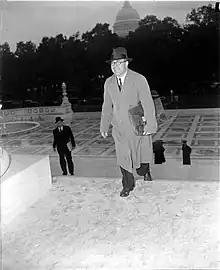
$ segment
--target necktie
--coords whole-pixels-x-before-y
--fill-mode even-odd
[[[120,79],[119,77],[118,82],[119,89],[121,92],[122,82],[121,77]]]

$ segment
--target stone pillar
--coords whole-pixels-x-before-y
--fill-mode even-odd
[[[63,117],[65,121],[69,126],[73,119],[73,113],[71,104],[68,99],[67,94],[66,85],[64,81],[62,84],[62,87],[63,95],[61,107],[64,108],[65,108],[65,115],[63,115]]]
[[[62,85],[62,89],[63,93],[62,93],[63,95],[61,107],[65,107],[66,109],[66,113],[68,113],[72,111],[71,106],[71,104],[68,99],[67,95],[66,86],[66,85],[63,81]]]

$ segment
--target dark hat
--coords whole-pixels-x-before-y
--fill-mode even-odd
[[[59,121],[63,122],[64,120],[60,117],[56,117],[55,123],[59,122]]]
[[[182,143],[187,143],[187,140],[182,140]]]
[[[106,63],[110,63],[115,60],[125,59],[130,62],[131,60],[132,62],[132,58],[129,58],[127,55],[127,50],[123,47],[118,47],[114,49],[113,48],[112,56],[111,54],[111,59],[106,61]]]

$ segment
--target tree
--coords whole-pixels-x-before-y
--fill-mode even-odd
[[[32,42],[30,41],[26,42],[22,42],[22,41],[17,43],[16,50],[14,54],[16,60],[15,65],[17,78],[19,95],[23,100],[24,102],[25,98],[27,89],[32,87],[35,84],[36,80],[35,64],[36,58],[36,45]]]
[[[147,77],[152,88],[160,89],[160,92],[173,87],[173,85],[177,79],[177,67],[176,62],[181,39],[183,31],[177,21],[171,17],[167,17],[160,21],[155,15],[150,15],[141,20],[139,28],[133,33],[130,33],[127,43],[127,48],[133,53],[133,57],[134,61],[130,64],[134,67],[134,69],[141,73]]]
[[[187,24],[184,26],[185,34],[184,34],[182,50],[183,56],[188,55],[188,57],[184,57],[183,62],[185,67],[186,79],[189,81],[194,81],[196,85],[202,81],[212,81],[213,75],[218,73],[218,60],[219,62],[218,54],[219,34],[217,17],[214,8],[210,4],[207,6],[202,6],[197,9],[193,9],[187,16]]]
[[[82,42],[84,43],[86,55],[85,53],[85,65],[90,86],[88,84],[90,95],[95,94],[91,90],[96,88],[100,88],[100,81],[99,77],[102,76],[107,77],[109,74],[109,70],[110,70],[108,66],[105,62],[109,57],[111,53],[113,48],[118,44],[119,39],[117,35],[112,33],[107,23],[103,24],[98,23],[89,33],[88,31],[82,35]]]
[[[0,57],[1,71],[1,94],[4,100],[6,98],[16,93],[17,81],[17,75],[16,60],[15,55],[11,52],[9,44],[6,41],[4,44],[0,45],[1,59]]]
[[[215,11],[210,4],[193,10],[187,15],[187,21],[185,25],[180,25],[177,20],[170,17],[159,19],[154,15],[149,15],[141,20],[135,32],[130,32],[126,38],[121,38],[112,33],[107,23],[97,23],[92,30],[81,34],[77,32],[68,37],[61,34],[51,37],[43,37],[38,47],[31,41],[25,42],[21,41],[17,43],[16,52],[12,53],[7,43],[0,45],[2,72],[2,81],[3,89],[7,89],[7,93],[11,93],[14,98],[27,98],[26,88],[38,88],[39,100],[43,96],[50,101],[57,98],[56,88],[61,89],[62,82],[66,82],[69,89],[79,89],[83,98],[90,96],[102,96],[103,92],[102,82],[111,74],[111,68],[105,63],[112,53],[112,49],[118,46],[125,46],[128,51],[128,55],[133,58],[130,67],[146,76],[152,89],[156,89],[161,94],[171,89],[177,90],[190,91],[189,85],[193,83],[195,87],[203,81],[210,81],[217,77],[219,61],[218,49],[219,39],[219,11]],[[42,89],[45,91],[42,96]]]
[[[49,37],[51,38],[45,37],[43,38],[37,49],[37,70],[38,78],[40,78],[44,82],[44,86],[48,88],[48,89],[52,87],[52,85],[57,84],[61,84],[65,79],[65,64],[63,56],[63,47],[66,42],[67,42],[67,38],[65,37],[61,34],[60,34],[55,37]]]
[[[25,43],[26,42],[20,41],[22,42],[18,42],[16,47],[15,56],[20,57],[24,56],[25,55],[26,57],[27,53],[30,58],[36,50],[36,46],[33,42],[29,41]]]
[[[186,22],[188,23],[198,27],[205,25],[207,26],[211,24],[216,23],[216,14],[215,10],[210,3],[208,6],[203,6],[196,9],[192,9],[192,10],[188,15],[187,13]]]
[[[139,25],[140,27],[147,26],[148,28],[150,25],[152,30],[156,24],[157,25],[162,22],[154,15],[147,15],[144,19],[140,20]]]

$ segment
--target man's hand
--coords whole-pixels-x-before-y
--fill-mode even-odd
[[[152,134],[148,132],[147,124],[146,126],[145,124],[144,129],[143,135],[150,135]]]
[[[105,138],[109,135],[108,134],[107,132],[101,132],[102,137]]]
[[[145,124],[144,129],[143,135],[150,135],[152,134],[148,132],[147,123],[147,119],[146,121],[145,117],[142,117],[142,119],[144,123]]]
[[[53,148],[54,151],[56,151],[56,148]]]

